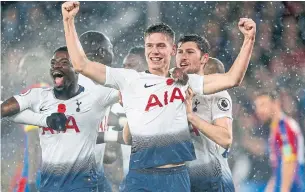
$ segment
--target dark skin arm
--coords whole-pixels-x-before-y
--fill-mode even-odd
[[[20,112],[20,108],[19,104],[15,98],[13,97],[12,97],[8,99],[1,104],[1,118],[6,117],[8,117],[16,114]]]

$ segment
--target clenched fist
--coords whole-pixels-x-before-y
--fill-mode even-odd
[[[175,67],[176,68],[174,68],[170,70],[171,78],[173,78],[176,83],[184,86],[185,85],[186,85],[189,79],[188,74],[187,76],[186,72],[183,71],[183,69]]]
[[[240,31],[243,33],[245,37],[252,39],[254,39],[256,34],[256,24],[252,19],[246,18],[240,18],[238,25]]]
[[[78,13],[79,9],[80,3],[75,1],[68,1],[70,2],[66,2],[62,4],[62,13],[64,21],[74,18],[77,13]]]

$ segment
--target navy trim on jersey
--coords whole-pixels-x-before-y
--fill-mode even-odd
[[[196,159],[196,157],[194,147],[192,142],[190,141],[182,141],[182,142],[171,144],[165,146],[159,147],[152,147],[144,149],[139,150],[135,152],[132,152],[130,158],[130,169],[140,169],[156,167],[169,164],[182,163],[186,161],[191,161],[195,159]]]
[[[87,187],[96,186],[104,182],[106,182],[103,167],[98,170],[92,169],[88,171],[79,172],[75,173],[71,172],[67,174],[60,175],[56,175],[47,171],[42,171],[41,174],[41,180],[40,187],[39,187],[41,191],[69,191],[75,189]]]
[[[70,99],[76,96],[85,91],[85,88],[83,86],[79,85],[79,88],[75,95],[72,97]],[[56,99],[58,99],[57,95],[58,97],[58,95],[56,90],[54,89],[53,88],[53,92]]]

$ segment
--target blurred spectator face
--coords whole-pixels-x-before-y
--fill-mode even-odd
[[[210,54],[212,55],[216,55],[218,50],[217,49],[217,48],[223,39],[221,35],[221,31],[220,26],[218,22],[218,20],[212,20],[206,25],[201,26],[207,35],[207,39],[208,39],[211,46]]]
[[[135,54],[129,54],[124,58],[123,63],[123,67],[126,69],[133,69],[139,72],[141,72],[145,70],[146,61],[140,56]]]
[[[255,17],[255,6],[256,2],[252,2],[249,1],[245,2],[243,4],[242,11],[241,9],[242,14],[244,17],[253,18]]]
[[[201,50],[200,50],[195,42],[187,42],[183,43],[179,43],[176,57],[176,61],[177,67],[181,68],[187,73],[198,73],[203,62],[205,66],[205,64],[207,61],[206,56],[208,56],[208,54],[206,54],[202,55]]]
[[[272,47],[272,31],[270,25],[271,24],[266,23],[262,23],[259,25],[259,29],[260,33],[257,35],[259,35],[258,44],[259,42],[259,47],[264,49],[265,50],[270,50]]]
[[[215,15],[215,16],[222,20],[226,20],[227,18],[228,12],[230,9],[229,4],[228,4],[225,2],[219,2],[216,4]]]
[[[288,72],[288,70],[285,66],[283,60],[284,59],[280,56],[275,56],[271,61],[270,66],[270,70],[273,76],[274,75],[275,77],[282,76],[283,76],[283,74]]]
[[[173,42],[173,39],[167,35],[163,33],[153,33],[151,34],[146,36],[145,39],[145,52],[146,60],[150,69],[156,70],[166,68],[168,69],[170,64],[171,58],[171,57],[175,55],[176,48]]]
[[[266,95],[262,95],[257,97],[254,102],[255,106],[255,112],[258,118],[263,122],[264,122],[268,121],[271,117],[271,116],[273,109],[272,110],[273,103],[270,97]]]

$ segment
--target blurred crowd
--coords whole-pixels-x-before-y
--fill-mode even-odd
[[[255,115],[253,105],[253,94],[257,89],[264,88],[270,90],[277,89],[280,93],[284,111],[299,122],[304,136],[305,122],[305,2],[300,2],[82,2],[76,26],[79,34],[89,30],[101,31],[109,36],[114,46],[115,60],[112,66],[120,68],[123,58],[131,47],[143,45],[143,31],[150,24],[157,21],[168,23],[175,30],[177,39],[183,34],[194,33],[206,36],[211,45],[210,55],[219,59],[225,64],[226,69],[229,69],[237,55],[242,42],[242,36],[239,32],[237,24],[240,17],[251,17],[257,24],[257,33],[256,42],[251,61],[246,77],[240,87],[229,90],[233,101],[234,133],[234,139],[229,160],[237,189],[241,186],[267,182],[271,174],[267,152],[260,149],[261,145],[266,145],[269,133],[269,128],[261,124]],[[61,2],[1,2],[1,100],[5,99],[36,83],[51,83],[48,70],[50,57],[56,48],[65,44],[61,12]],[[23,149],[23,134],[18,125],[6,121],[2,121],[1,139],[2,189],[6,189],[18,165],[22,161]]]

